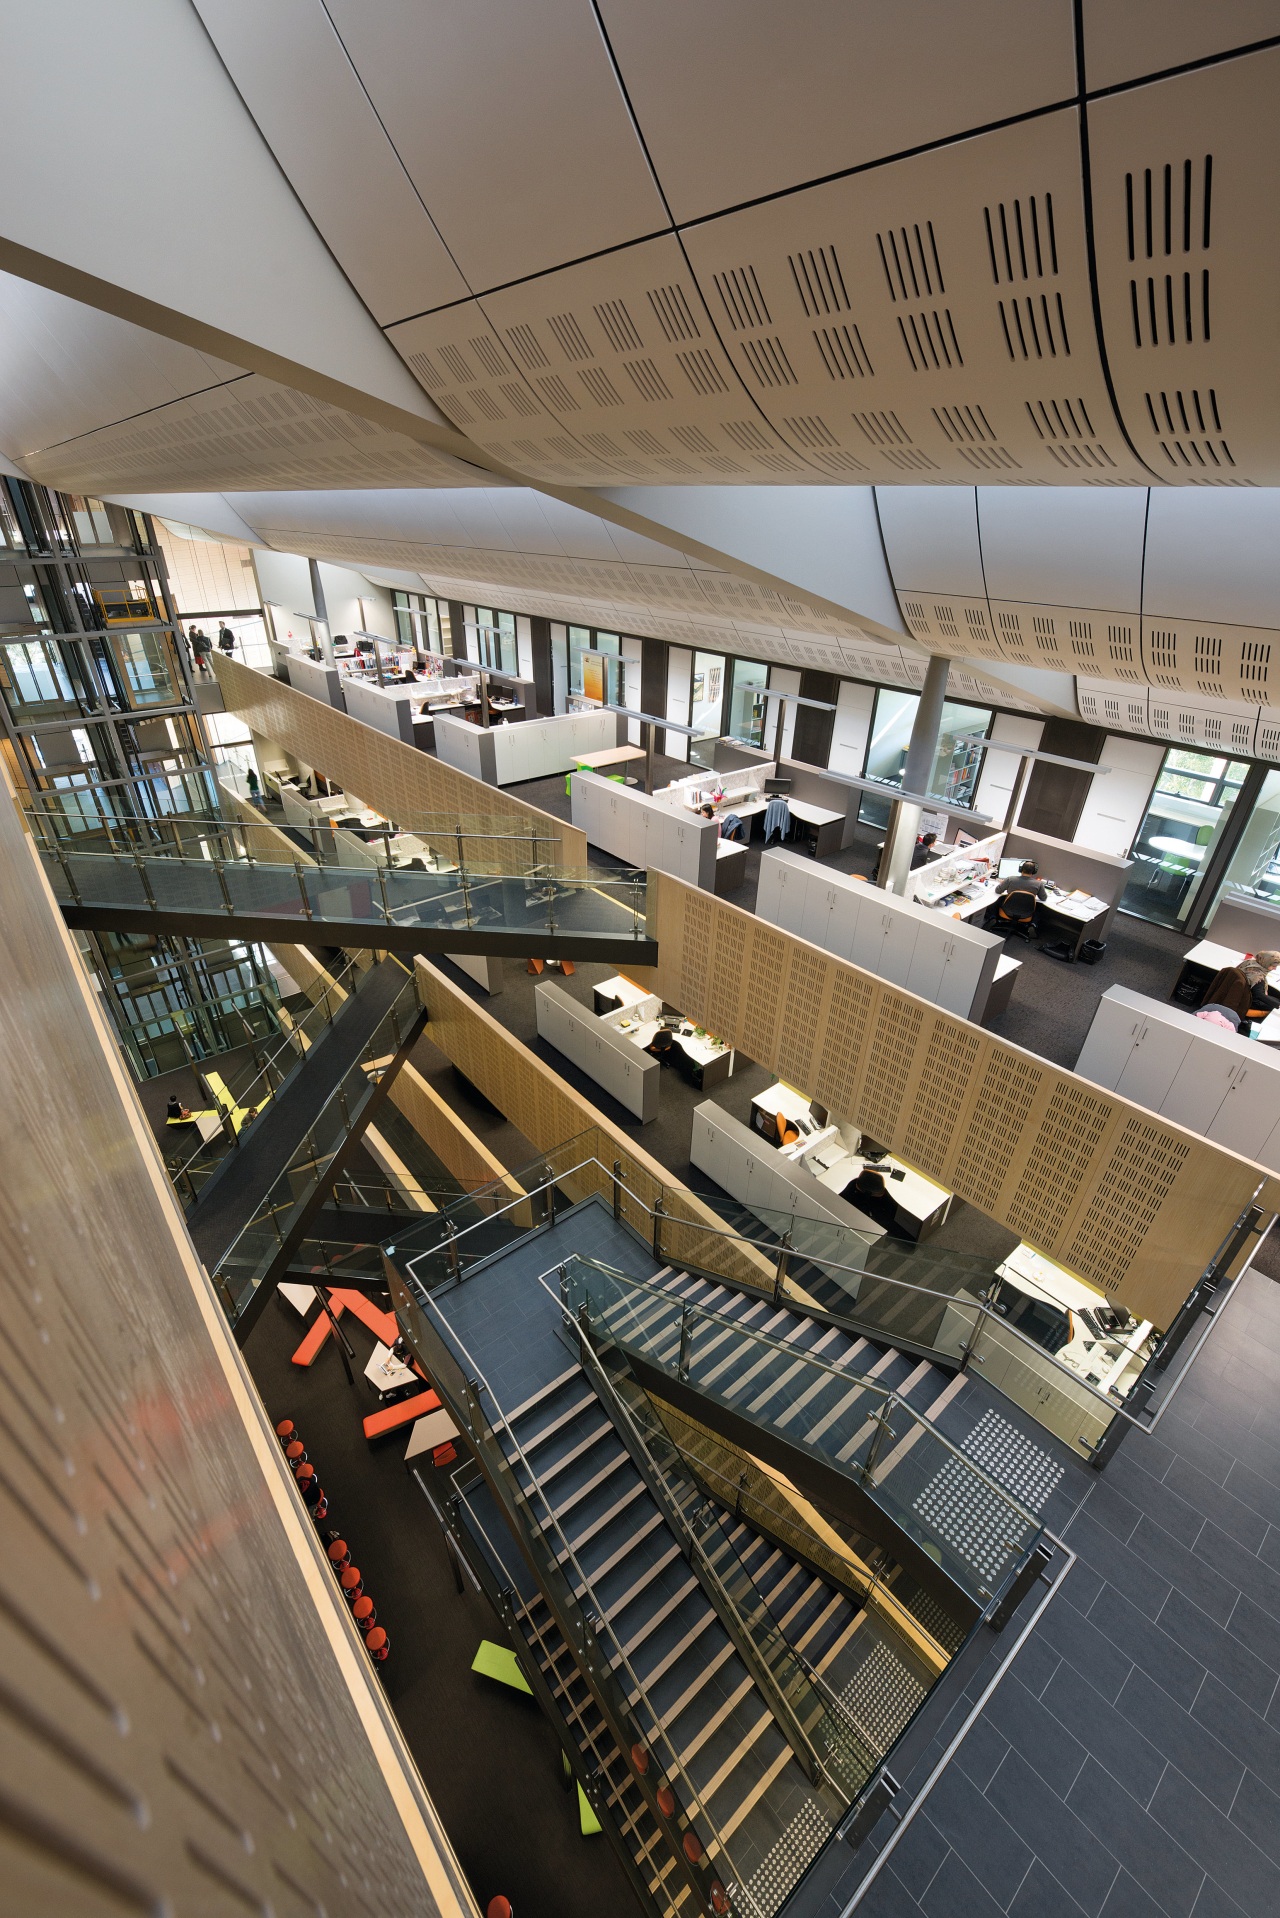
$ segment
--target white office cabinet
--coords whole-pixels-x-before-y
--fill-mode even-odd
[[[871,902],[867,896],[870,889],[864,886],[836,889],[825,942],[827,949],[843,958],[851,960],[860,916],[870,910]]]
[[[863,1214],[799,1165],[794,1164],[758,1134],[709,1100],[695,1110],[690,1149],[691,1162],[771,1229],[779,1230],[789,1218],[837,1224],[874,1235],[879,1231]]]
[[[1116,736],[1107,736],[1098,764],[1109,771],[1094,776],[1073,838],[1079,845],[1119,856],[1126,856],[1140,825],[1164,755],[1164,746]]]
[[[1280,1171],[1280,1056],[1275,1049],[1196,1019],[1192,1014],[1121,987],[1112,987],[1101,1000],[1075,1068],[1081,1075],[1275,1171]]]
[[[908,916],[890,910],[882,912],[885,929],[878,970],[885,979],[902,986],[907,985],[918,936],[922,928]]]
[[[761,861],[756,906],[756,915],[780,926],[784,924],[780,904],[787,880],[787,870],[770,861]]]
[[[806,885],[799,932],[802,938],[816,945],[827,947],[830,920],[838,889],[829,884],[819,882]]]
[[[535,988],[535,1008],[538,1036],[562,1053],[644,1123],[655,1118],[658,1108],[659,1062],[577,1002],[559,986],[548,981]]]
[[[905,982],[909,990],[936,1003],[942,1003],[940,996],[948,968],[948,962],[955,954],[956,942],[942,934],[934,935],[931,928],[922,928],[918,932]]]

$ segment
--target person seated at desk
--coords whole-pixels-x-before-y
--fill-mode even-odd
[[[855,1177],[841,1190],[840,1197],[862,1212],[891,1236],[908,1239],[913,1236],[898,1223],[896,1203],[888,1187],[885,1174],[875,1167],[864,1165]]]
[[[937,840],[937,832],[929,831],[917,839],[910,861],[910,870],[915,870],[925,865],[940,855],[935,854],[934,848]]]
[[[1265,951],[1246,956],[1238,965],[1221,970],[1211,981],[1206,993],[1205,1003],[1220,1005],[1237,1014],[1243,1025],[1260,1022],[1272,1010],[1280,1006],[1280,994],[1268,984],[1269,973],[1280,966],[1280,952]]]
[[[1034,921],[1037,906],[1046,902],[1050,882],[1039,877],[1036,862],[1030,858],[1021,863],[1018,872],[998,881],[995,889],[997,897],[984,916],[984,927],[997,930],[1007,926],[1022,926],[1030,930]]]
[[[180,1122],[189,1121],[192,1117],[191,1110],[182,1105],[176,1094],[170,1096],[168,1100],[166,1117],[168,1122]]]

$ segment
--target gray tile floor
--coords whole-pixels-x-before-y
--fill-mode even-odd
[[[1259,1270],[1244,1278],[1153,1435],[1131,1434],[1065,1529],[1078,1562],[857,1909],[866,1918],[1058,1918],[1147,1918],[1272,1918],[1280,1909],[1280,1285]],[[984,1667],[907,1786],[917,1789],[991,1674]],[[855,1865],[823,1907],[823,1918],[845,1910],[860,1873]]]

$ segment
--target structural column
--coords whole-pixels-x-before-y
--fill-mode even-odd
[[[903,792],[926,793],[935,761],[948,680],[949,659],[934,656],[930,658],[911,733],[903,773]],[[895,800],[892,805],[887,835],[879,866],[878,885],[902,895],[920,825],[922,807],[909,801]]]
[[[326,601],[318,562],[312,557],[308,562],[309,576],[315,614],[315,630],[323,660],[330,668],[335,664],[331,632],[328,620]]]

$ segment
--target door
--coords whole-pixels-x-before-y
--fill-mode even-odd
[[[1280,1064],[1273,1066],[1259,1060],[1250,1059],[1240,1063],[1221,1106],[1207,1130],[1207,1136],[1228,1149],[1254,1159],[1280,1123]]]
[[[905,982],[908,989],[937,1004],[948,958],[954,953],[956,941],[930,926],[917,925],[916,938]]]
[[[807,886],[800,933],[802,938],[823,948],[827,948],[830,922],[837,895],[837,889],[812,875]]]
[[[1160,1108],[1163,1116],[1207,1135],[1242,1064],[1239,1055],[1225,1047],[1202,1041],[1190,1045]]]
[[[888,910],[883,913],[885,924],[885,937],[880,956],[879,972],[883,978],[898,985],[906,985],[918,937],[921,931],[932,932],[931,928],[925,929],[905,914]]]
[[[1132,1046],[1114,1083],[1113,1090],[1154,1111],[1163,1111],[1173,1083],[1196,1041],[1194,1035],[1154,1020],[1138,1019],[1135,1024]]]

